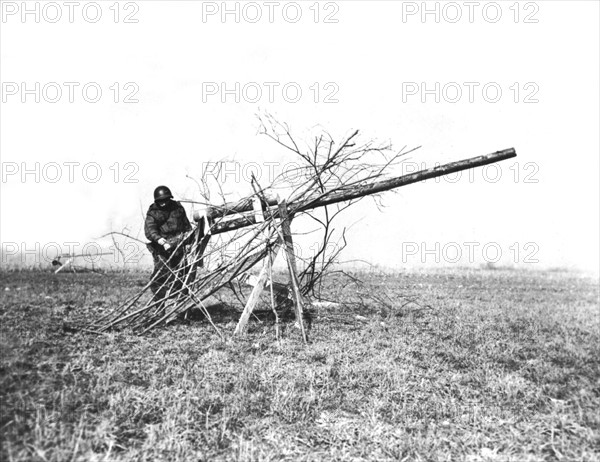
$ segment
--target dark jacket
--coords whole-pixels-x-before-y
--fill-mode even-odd
[[[163,209],[154,203],[151,204],[147,212],[144,229],[146,237],[152,242],[156,242],[162,238],[169,239],[192,229],[191,225],[187,217],[186,212],[182,205],[178,202],[171,200]]]

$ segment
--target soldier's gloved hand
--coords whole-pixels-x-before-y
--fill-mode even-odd
[[[162,238],[158,240],[158,244],[162,246],[167,252],[171,247],[171,246],[167,241],[166,239]]]

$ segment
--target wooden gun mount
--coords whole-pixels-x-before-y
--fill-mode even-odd
[[[271,295],[271,306],[275,319],[276,338],[280,337],[278,316],[276,308],[276,285],[273,281],[273,264],[278,252],[285,252],[290,284],[280,298],[293,301],[296,320],[305,343],[308,342],[309,329],[304,327],[304,307],[312,301],[303,292],[297,266],[290,224],[294,214],[323,206],[357,199],[421,181],[515,157],[516,153],[514,148],[448,164],[385,180],[339,187],[325,192],[306,190],[302,191],[311,195],[288,204],[284,199],[275,206],[272,201],[258,193],[239,202],[209,209],[206,214],[195,214],[194,219],[198,222],[195,230],[189,232],[178,246],[191,245],[183,259],[173,268],[161,259],[168,274],[163,283],[158,281],[160,273],[156,272],[146,286],[105,316],[93,326],[95,332],[103,332],[119,326],[130,326],[144,334],[158,325],[165,325],[193,308],[199,308],[221,337],[222,333],[212,321],[203,301],[263,261],[262,269],[252,281],[254,286],[241,315],[234,334],[239,335],[243,333],[254,309],[259,303],[262,292],[269,287]],[[215,262],[211,268],[204,268],[204,254],[212,235],[250,226],[262,222],[263,229],[256,229],[253,237],[237,252],[235,257]],[[138,306],[142,295],[151,288],[153,283],[166,292],[163,297],[150,297],[143,307]]]
[[[341,202],[357,199],[369,195],[376,194],[404,186],[468,169],[483,166],[516,157],[516,152],[514,147],[500,151],[464,160],[453,162],[394,178],[363,185],[358,185],[322,194],[315,198],[288,204],[287,208],[290,213],[295,213]],[[217,234],[230,231],[257,224],[253,204],[253,198],[249,197],[235,203],[227,203],[221,206],[210,207],[205,213],[209,221],[210,233]],[[271,217],[276,218],[280,216],[277,206],[277,199],[267,198],[265,202]],[[241,214],[244,216],[224,221],[214,221],[233,214]],[[199,221],[205,216],[196,212],[194,216],[194,221]]]

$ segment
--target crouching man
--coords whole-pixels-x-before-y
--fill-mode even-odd
[[[177,247],[186,232],[192,229],[184,208],[179,202],[175,201],[169,188],[165,186],[158,186],[154,192],[154,201],[148,209],[145,221],[145,236],[151,241],[147,246],[152,254],[154,262],[154,269],[152,275],[153,281],[150,287],[156,299],[163,299],[171,284],[163,285],[171,273],[170,269],[174,271],[185,256],[184,245]],[[173,289],[178,290],[182,285],[174,283]]]

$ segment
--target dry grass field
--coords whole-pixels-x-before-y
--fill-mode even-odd
[[[543,272],[505,269],[439,270],[354,274],[362,284],[340,276],[331,280],[324,293],[341,306],[313,312],[309,346],[304,346],[291,318],[284,319],[282,341],[275,340],[273,318],[267,310],[258,313],[244,338],[231,340],[240,307],[227,294],[211,308],[216,324],[225,332],[225,342],[200,315],[140,337],[126,331],[98,335],[72,330],[69,326],[97,318],[145,283],[149,274],[0,272],[0,336],[1,461],[58,461],[344,460],[587,461],[600,460],[600,362],[598,280],[563,271]],[[407,303],[408,296],[418,296],[418,303]]]

